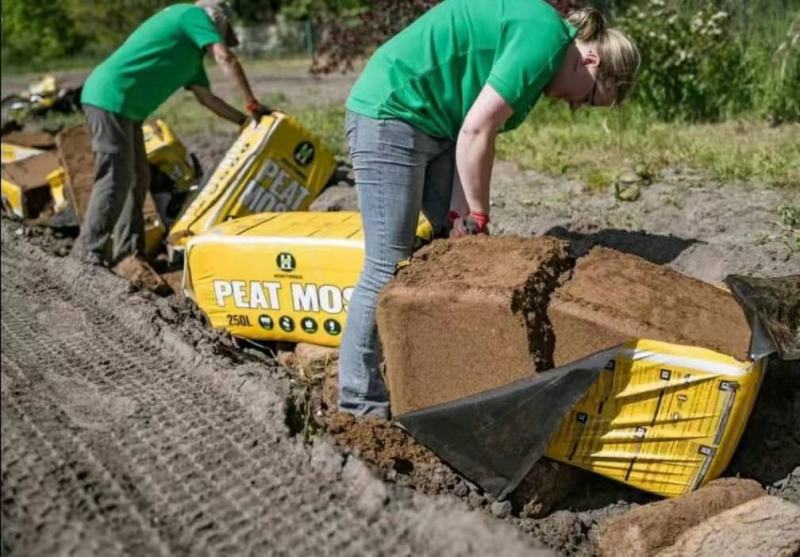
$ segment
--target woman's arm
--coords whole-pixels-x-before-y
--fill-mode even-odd
[[[486,84],[467,114],[458,135],[456,147],[456,168],[467,207],[470,213],[483,213],[488,215],[490,196],[490,182],[495,150],[495,140],[498,132],[513,113],[511,106],[490,86]],[[458,193],[454,191],[451,197],[451,209],[463,216],[467,213],[461,207],[453,206],[460,201]],[[454,181],[454,189],[458,183]]]

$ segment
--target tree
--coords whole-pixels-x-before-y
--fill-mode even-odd
[[[2,30],[1,41],[3,61],[18,62],[36,62],[49,60],[71,54],[83,46],[85,37],[76,32],[73,22],[60,2],[33,2],[26,0],[4,0],[0,3],[2,7]]]
[[[348,8],[326,13],[317,19],[318,28],[322,30],[322,36],[315,53],[311,69],[313,73],[328,73],[339,70],[344,71],[352,69],[354,60],[365,55],[373,48],[389,39],[433,6],[439,3],[439,0],[374,0],[368,3],[361,2],[348,2]],[[341,1],[331,3],[342,5]]]

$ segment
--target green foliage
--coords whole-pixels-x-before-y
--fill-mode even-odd
[[[795,229],[800,229],[800,205],[792,205],[787,203],[779,206],[777,210],[783,225]]]
[[[784,39],[767,62],[769,70],[761,88],[759,105],[762,113],[773,125],[800,120],[800,14],[799,12]]]
[[[642,53],[643,63],[635,93],[636,100],[663,120],[685,119],[694,121],[703,120],[719,120],[730,114],[739,113],[752,105],[752,84],[756,73],[747,63],[744,46],[730,13],[716,9],[713,2],[696,9],[690,9],[678,2],[666,2],[662,0],[648,0],[632,7],[616,22],[634,38]]]
[[[274,19],[275,15],[280,9],[282,4],[286,4],[280,0],[231,0],[232,7],[242,22],[248,25],[265,23]]]
[[[85,37],[75,30],[72,20],[61,3],[39,2],[32,2],[28,0],[4,0],[0,3],[2,7],[2,62],[37,62],[66,56],[83,46]]]
[[[128,35],[145,20],[164,7],[178,0],[94,0],[90,2],[83,0],[63,0],[60,4],[68,15],[75,33],[88,38],[88,47],[91,52],[97,54],[108,54],[121,44]]]
[[[329,18],[334,17],[339,17],[344,14],[349,14],[360,10],[366,7],[366,0],[285,0],[281,8],[281,14],[290,20],[313,20],[325,17]]]

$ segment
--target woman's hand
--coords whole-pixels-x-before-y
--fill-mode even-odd
[[[488,235],[489,231],[487,227],[489,220],[488,213],[478,212],[471,213],[463,217],[452,211],[448,215],[452,225],[449,238],[457,238],[466,236],[483,234]]]

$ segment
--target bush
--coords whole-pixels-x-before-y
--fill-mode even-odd
[[[718,120],[753,106],[754,69],[746,62],[744,45],[729,13],[713,8],[714,2],[694,10],[676,3],[667,3],[662,0],[650,0],[630,7],[617,23],[635,39],[642,53],[643,64],[633,98],[664,120],[684,119],[694,121]]]
[[[762,86],[759,104],[763,115],[774,125],[790,122],[800,122],[800,14],[798,14],[786,35],[785,39],[773,53],[768,63],[768,72]]]
[[[61,4],[56,2],[33,2],[26,0],[4,0],[0,3],[2,7],[2,62],[39,62],[66,56],[83,46],[85,40],[80,34],[76,33],[72,22]]]

